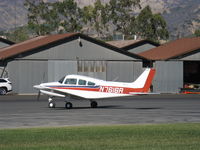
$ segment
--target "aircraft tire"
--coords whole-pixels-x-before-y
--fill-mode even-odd
[[[92,101],[91,104],[91,108],[97,108],[98,104],[96,101]]]
[[[49,102],[48,107],[51,108],[55,108],[56,104],[53,102]]]
[[[67,109],[71,109],[73,106],[71,102],[66,102],[65,107]]]

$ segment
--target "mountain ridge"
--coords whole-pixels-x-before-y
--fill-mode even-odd
[[[167,23],[169,32],[170,32],[171,38],[174,39],[187,36],[193,34],[196,29],[200,28],[200,1],[198,0],[186,0],[188,1],[182,0],[141,0],[141,4],[142,8],[143,8],[148,5],[151,7],[153,12],[156,13],[161,13],[165,19]],[[25,0],[2,0],[4,1],[0,1],[0,14],[1,12],[0,21],[0,30],[7,30],[20,26],[26,25],[27,23],[27,11],[23,4]],[[81,7],[92,4],[96,1],[94,0],[76,0],[77,4]],[[110,0],[100,0],[104,3],[106,3]],[[59,1],[57,0],[45,0],[49,2],[55,1]]]

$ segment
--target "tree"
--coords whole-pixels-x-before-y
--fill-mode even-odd
[[[43,0],[26,0],[24,4],[28,11],[28,26],[37,36],[42,35],[49,34],[51,32],[52,28],[51,24],[48,20],[50,12],[49,11],[48,4],[43,2]]]
[[[62,32],[80,32],[82,28],[82,21],[83,23],[82,16],[82,12],[80,8],[78,7],[76,2],[73,1],[75,0],[63,0],[63,2],[56,2],[54,5],[54,9],[56,9],[58,14],[58,16],[60,19],[60,21],[59,26],[63,28]]]
[[[109,10],[109,17],[114,28],[113,32],[120,32],[129,38],[128,37],[132,36],[131,29],[132,28],[134,28],[135,19],[135,15],[134,10],[136,8],[140,8],[140,0],[125,0],[127,1],[121,0],[110,0],[108,8]]]
[[[16,43],[24,41],[28,39],[29,39],[29,37],[28,30],[26,26],[22,27],[19,27],[14,30],[7,33],[5,33],[7,38],[11,41],[16,42]]]
[[[200,29],[197,29],[194,34],[196,37],[200,37]]]
[[[83,9],[83,15],[85,26],[87,26],[86,32],[96,32],[99,38],[100,37],[105,37],[107,33],[106,32],[108,31],[108,27],[109,25],[107,24],[109,20],[107,13],[107,5],[103,5],[101,2],[101,0],[96,0],[96,3],[95,1],[94,6],[88,5],[90,6],[85,6]]]
[[[169,33],[168,33],[166,21],[164,19],[160,14],[153,14],[150,7],[148,6],[146,6],[140,13],[137,17],[136,21],[137,19],[136,30],[133,32],[136,32],[136,34],[143,38],[155,41],[158,41],[162,39],[165,40],[169,38]]]
[[[81,30],[82,26],[81,21],[82,16],[81,10],[77,5],[77,3],[72,0],[65,0],[62,2],[47,3],[42,0],[26,0],[24,4],[28,11],[28,27],[37,35],[35,36],[64,32],[78,32]]]
[[[146,38],[152,40],[157,41],[161,39],[167,39],[169,35],[167,30],[166,23],[162,16],[159,14],[153,14],[150,7],[148,6],[143,9],[137,17],[134,11],[136,8],[140,8],[140,0],[111,0],[107,3],[101,3],[101,0],[96,0],[93,6],[91,5],[85,7],[81,9],[74,0],[66,0],[47,3],[42,0],[26,0],[25,5],[28,11],[28,26],[37,36],[42,35],[55,33],[76,32],[82,32],[88,34],[97,34],[98,37],[106,39],[115,33],[118,32],[122,33],[126,39],[132,38],[134,34],[136,34],[143,38]]]

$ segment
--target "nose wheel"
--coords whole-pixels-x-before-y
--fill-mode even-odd
[[[56,106],[54,102],[50,102],[48,105],[49,108],[55,108],[55,106]]]
[[[48,100],[49,102],[48,107],[51,108],[55,108],[56,105],[52,98],[49,98]]]

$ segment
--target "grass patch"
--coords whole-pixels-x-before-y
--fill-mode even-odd
[[[200,149],[200,124],[165,124],[161,125],[133,125],[111,126],[95,126],[73,127],[51,128],[44,128],[22,129],[4,129],[0,130],[0,150],[41,150],[61,150],[65,149],[74,150],[120,150],[124,149],[131,150],[135,149],[138,150],[188,150],[196,150]]]

